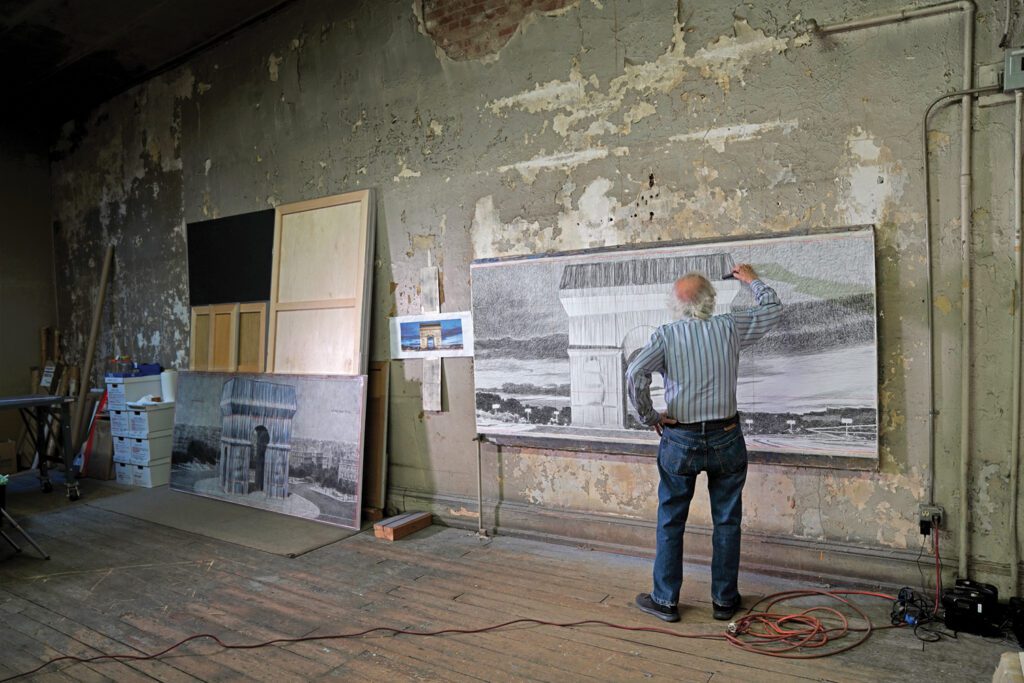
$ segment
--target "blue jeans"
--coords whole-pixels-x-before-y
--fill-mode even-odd
[[[740,426],[736,424],[730,428],[710,430],[704,433],[669,427],[664,429],[658,453],[658,467],[660,475],[656,557],[654,566],[652,599],[659,604],[672,607],[677,605],[682,582],[683,538],[690,505],[694,493],[697,476],[702,470],[707,473],[713,523],[712,600],[718,605],[731,606],[739,599],[737,584],[740,554],[742,507],[742,494],[747,472],[747,450]]]

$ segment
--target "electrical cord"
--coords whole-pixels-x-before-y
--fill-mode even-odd
[[[934,594],[930,602],[924,593],[919,594],[909,587],[905,587],[900,590],[890,612],[891,625],[911,625],[915,636],[923,642],[939,642],[943,637],[957,639],[958,634],[927,627],[940,620],[940,598],[942,590],[941,561],[939,550],[939,525],[933,517],[932,524],[932,549],[935,565],[935,585]],[[918,555],[917,562],[922,581],[922,589],[926,591],[924,575],[920,570],[920,559],[924,546],[923,541]]]
[[[274,645],[331,640],[360,638],[375,633],[428,637],[447,635],[488,633],[517,625],[529,625],[568,628],[584,626],[599,626],[622,631],[655,633],[686,639],[724,641],[739,649],[768,656],[795,659],[815,659],[847,651],[865,642],[872,632],[894,626],[875,627],[865,612],[843,596],[858,595],[894,600],[893,596],[881,593],[854,590],[824,591],[807,589],[778,593],[766,596],[748,610],[746,615],[731,623],[725,633],[688,633],[667,628],[650,626],[630,626],[592,619],[569,622],[555,622],[529,618],[522,618],[480,628],[449,628],[431,631],[419,631],[381,626],[350,633],[278,638],[261,642],[245,644],[224,642],[218,635],[204,633],[191,635],[153,654],[101,654],[89,657],[66,655],[53,658],[28,671],[1,679],[0,683],[4,683],[35,674],[47,667],[62,662],[83,664],[107,661],[130,662],[157,659],[193,641],[209,640],[225,650],[252,650]],[[758,605],[768,601],[766,611],[783,601],[812,596],[821,596],[839,601],[865,622],[864,628],[850,626],[848,617],[836,608],[823,606],[811,607],[795,614],[753,612]],[[859,640],[838,648],[821,649],[853,632],[862,633]],[[833,619],[839,624],[831,627],[824,622]]]

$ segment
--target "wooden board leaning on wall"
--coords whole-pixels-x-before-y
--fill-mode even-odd
[[[191,343],[189,369],[194,370],[241,372],[263,372],[265,368],[266,346],[267,304],[262,302],[250,303],[235,303],[193,307],[191,314]]]
[[[367,372],[369,323],[375,224],[373,194],[369,189],[307,201],[281,205],[276,208],[267,365],[268,372],[302,374],[363,374]]]

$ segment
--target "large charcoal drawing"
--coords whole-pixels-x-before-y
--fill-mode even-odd
[[[350,528],[359,528],[364,418],[366,399],[366,379],[362,376],[265,375],[230,373],[184,372],[178,379],[170,488]]]
[[[576,253],[515,260],[475,262],[471,268],[476,344],[475,374],[477,430],[483,434],[589,442],[632,445],[656,442],[657,436],[638,422],[625,396],[624,368],[658,326],[672,321],[667,306],[672,281],[689,272],[702,272],[712,281],[718,293],[716,314],[756,305],[747,287],[724,277],[736,263],[750,262],[786,305],[782,324],[742,354],[737,397],[750,451],[841,458],[877,459],[877,355],[875,325],[874,239],[870,227],[824,234],[695,245]],[[656,407],[665,408],[660,378],[655,376],[653,395]]]

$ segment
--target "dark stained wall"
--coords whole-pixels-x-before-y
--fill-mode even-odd
[[[49,172],[45,140],[9,130],[0,134],[0,206],[3,212],[0,216],[0,395],[24,394],[30,391],[29,367],[39,365],[39,328],[55,324],[53,254]],[[15,412],[0,412],[0,440],[17,438],[21,424]]]

